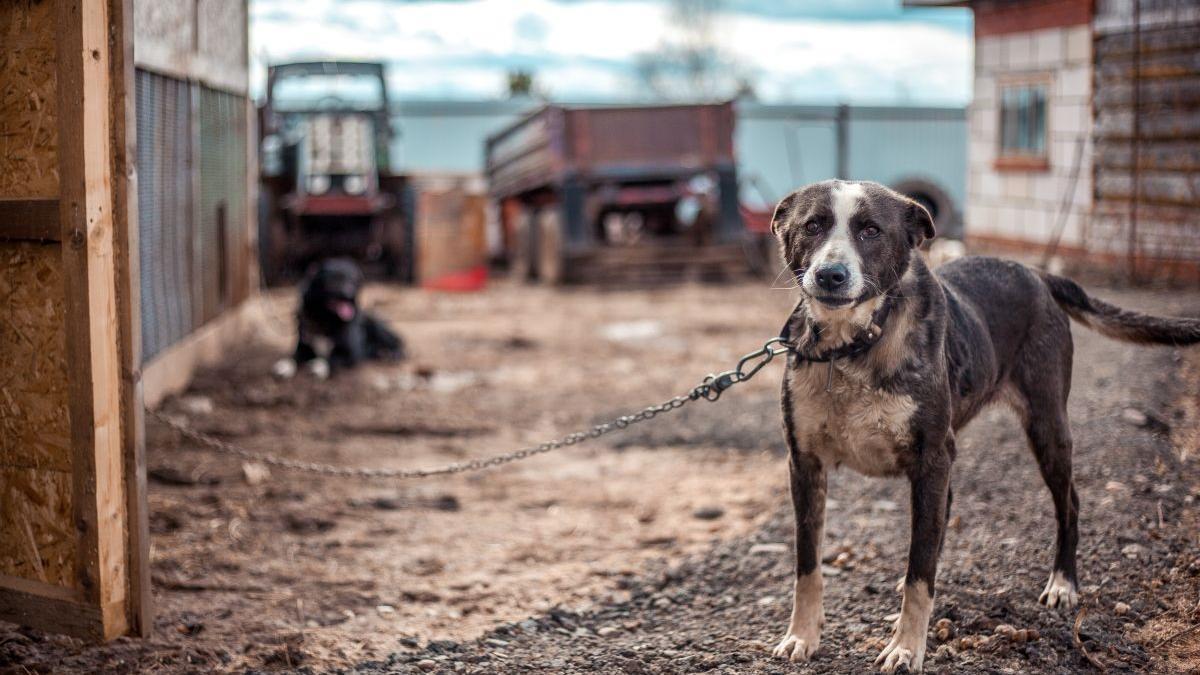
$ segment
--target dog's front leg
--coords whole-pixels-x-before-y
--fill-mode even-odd
[[[950,467],[953,454],[953,439],[947,433],[946,438],[916,447],[916,462],[910,471],[912,527],[908,565],[904,586],[901,614],[889,643],[874,662],[886,673],[898,672],[905,668],[913,672],[921,672],[926,648],[926,639],[932,607],[937,564],[945,530],[949,501]]]
[[[816,456],[800,450],[793,439],[789,438],[791,491],[795,514],[795,580],[792,613],[787,633],[774,650],[774,655],[794,662],[807,660],[818,648],[824,617],[822,602],[823,584],[819,566],[821,542],[823,533],[827,481],[825,468]]]

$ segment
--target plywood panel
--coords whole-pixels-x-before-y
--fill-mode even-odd
[[[58,192],[55,74],[56,70],[53,3],[49,0],[6,0],[0,3],[0,196],[8,198],[53,198]]]
[[[54,243],[0,242],[0,459],[0,497],[5,518],[0,519],[0,541],[10,544],[0,547],[0,573],[65,586],[73,585],[76,554],[72,512],[70,471],[72,467],[66,357],[64,291],[60,246]]]

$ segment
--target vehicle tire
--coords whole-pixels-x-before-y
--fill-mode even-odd
[[[535,226],[537,211],[530,209],[522,209],[517,219],[509,267],[511,279],[522,282],[528,282],[532,277],[535,269],[534,244],[536,240]]]
[[[560,285],[564,279],[564,271],[562,243],[561,211],[555,204],[539,212],[537,232],[537,251],[536,262],[538,279],[545,285]]]
[[[939,238],[962,239],[962,221],[953,201],[947,192],[937,185],[929,181],[921,179],[907,179],[894,184],[893,189],[915,200],[928,210],[932,218]]]

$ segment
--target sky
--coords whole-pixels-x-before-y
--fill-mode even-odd
[[[553,100],[579,102],[648,100],[654,95],[638,77],[638,57],[678,38],[665,0],[251,0],[251,53],[255,92],[261,92],[267,63],[303,59],[334,58],[384,61],[388,66],[389,91],[394,99],[494,99],[506,96],[506,72],[518,68],[532,71],[539,90]],[[888,104],[966,104],[971,94],[972,26],[968,9],[902,9],[900,0],[724,0],[713,24],[715,42],[752,84],[757,97],[764,102]]]

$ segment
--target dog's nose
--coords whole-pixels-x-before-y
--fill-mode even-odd
[[[844,264],[838,263],[821,266],[816,272],[815,276],[817,285],[823,290],[828,291],[836,291],[846,284],[849,279],[849,270]]]

